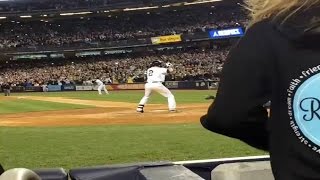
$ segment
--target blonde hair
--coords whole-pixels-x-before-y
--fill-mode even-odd
[[[251,13],[250,15],[251,17],[251,21],[250,25],[252,25],[258,22],[268,18],[272,18],[272,19],[276,18],[280,16],[282,17],[282,22],[284,22],[293,15],[298,12],[298,11],[307,9],[314,6],[320,5],[320,0],[247,0],[246,4]]]

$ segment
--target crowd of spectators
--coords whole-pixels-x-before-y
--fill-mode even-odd
[[[27,22],[20,22],[16,21],[4,22],[0,24],[0,48],[32,47],[45,46],[52,46],[56,47],[67,46],[78,43],[86,43],[90,44],[103,41],[108,42],[122,40],[147,38],[155,36],[186,33],[205,32],[209,29],[232,27],[239,26],[245,26],[247,21],[245,14],[240,8],[228,7],[212,7],[208,7],[196,8],[165,12],[155,12],[132,14],[121,14],[108,17],[98,17],[90,18],[57,20],[47,21],[47,20]]]
[[[49,19],[25,21],[4,21],[0,22],[0,50],[20,48],[41,47],[62,47],[71,46],[80,43],[85,43],[92,44],[102,42],[109,42],[125,40],[137,40],[164,35],[201,33],[206,34],[209,29],[215,29],[242,26],[244,28],[247,24],[247,17],[244,11],[239,7],[221,7],[208,6],[206,7],[192,7],[184,9],[166,11],[127,13],[100,16],[98,17],[81,17],[69,19]],[[161,54],[130,54],[118,56],[110,56],[83,58],[52,60],[16,61],[8,61],[0,64],[0,83],[8,82],[15,86],[40,86],[50,84],[91,84],[93,80],[97,78],[110,79],[115,83],[145,82],[145,72],[152,61],[157,60],[165,62],[171,62],[175,67],[175,71],[168,76],[166,80],[177,81],[210,80],[217,78],[227,54],[228,50],[223,50],[192,50]],[[63,1],[65,7],[59,7],[59,3],[63,0],[53,0],[48,3],[48,8],[53,6],[58,9],[68,8],[74,6],[71,1]],[[95,6],[99,3],[109,4],[110,0],[100,0],[93,2],[93,0],[78,0],[79,4]],[[0,12],[2,6],[0,2]]]
[[[43,61],[39,60],[33,61],[10,61],[6,63],[0,64],[0,84],[3,82],[9,82],[14,86],[39,86],[49,84],[89,84],[96,78],[101,78],[104,80],[109,78],[115,83],[120,83],[145,82],[145,72],[153,60],[159,60],[163,62],[171,62],[174,66],[174,70],[166,80],[175,81],[210,80],[216,78],[220,71],[228,50],[215,50],[192,51],[158,55],[132,55],[124,57],[113,57],[108,56],[96,58],[72,59],[57,61]]]
[[[106,6],[112,3],[116,0],[71,0],[67,1],[63,0],[44,0],[36,1],[28,0],[24,0],[22,1],[8,1],[0,2],[0,12],[25,12],[51,10],[68,10],[75,9],[90,8],[101,7]],[[122,0],[118,0],[116,1],[120,1]]]

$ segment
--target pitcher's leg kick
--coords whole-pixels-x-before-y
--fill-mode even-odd
[[[145,86],[145,94],[144,96],[139,103],[138,107],[137,108],[137,112],[143,113],[144,111],[145,104],[147,103],[152,91],[156,91],[157,92],[168,99],[168,108],[170,112],[176,112],[176,103],[174,95],[171,92],[171,91],[162,84],[160,83],[147,83]]]
[[[143,98],[141,99],[137,108],[136,111],[142,113],[144,112],[144,107],[146,103],[147,103],[152,91],[153,90],[149,87],[148,82],[145,86],[145,94]]]

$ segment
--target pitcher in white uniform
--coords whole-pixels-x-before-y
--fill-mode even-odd
[[[95,82],[97,83],[98,87],[98,92],[100,96],[102,94],[101,90],[102,92],[102,88],[106,94],[109,94],[108,90],[107,90],[105,85],[101,80],[97,78]]]
[[[148,69],[146,73],[147,73],[147,82],[145,85],[145,94],[143,98],[141,100],[137,108],[137,112],[143,113],[144,111],[144,107],[148,100],[153,90],[159,93],[163,96],[167,98],[168,98],[168,107],[170,112],[176,112],[176,103],[175,98],[171,91],[162,84],[165,80],[165,77],[168,72],[172,72],[173,71],[172,64],[170,63],[166,63],[167,68],[162,68],[161,66],[161,62],[159,61],[155,61],[151,63],[151,68]]]

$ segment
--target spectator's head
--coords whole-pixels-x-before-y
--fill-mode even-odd
[[[318,0],[249,0],[247,1],[250,11],[251,9],[251,16],[252,20],[251,24],[253,24],[267,18],[275,18],[280,17],[284,21],[286,20],[295,14],[300,12],[309,8],[315,7],[320,5],[320,1]]]

